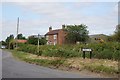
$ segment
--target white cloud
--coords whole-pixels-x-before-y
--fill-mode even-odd
[[[30,11],[35,13],[36,14],[44,16],[43,18],[30,20],[24,20],[24,19],[20,21],[20,32],[26,35],[27,36],[32,34],[36,34],[41,33],[39,34],[44,34],[48,31],[48,27],[51,26],[53,26],[54,29],[61,28],[61,25],[64,24],[83,24],[81,23],[88,25],[88,26],[90,33],[91,34],[100,33],[109,34],[114,31],[114,28],[117,23],[117,15],[115,10],[116,8],[111,9],[111,13],[107,14],[106,14],[103,16],[86,16],[86,15],[82,13],[81,9],[84,9],[84,7],[89,7],[93,4],[91,3],[73,3],[75,4],[67,3],[72,5],[73,6],[66,5],[63,3],[45,3],[47,2],[39,3],[33,3],[29,2],[23,3],[24,2],[20,3],[15,3],[13,4],[22,7],[24,13],[22,14],[29,14],[28,12]],[[8,21],[10,22],[6,24],[7,21],[4,21],[3,24],[3,32],[6,32],[2,34],[5,35],[9,35],[10,33],[14,33],[16,36],[16,22],[14,21]],[[73,9],[77,8],[76,9],[76,10]]]

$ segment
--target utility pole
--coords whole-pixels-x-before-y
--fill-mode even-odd
[[[17,42],[18,43],[17,41],[18,39],[18,35],[19,27],[19,18],[18,16],[17,23],[17,31],[16,42],[16,49],[18,46]]]
[[[38,54],[39,52],[39,39],[40,35],[38,33]]]

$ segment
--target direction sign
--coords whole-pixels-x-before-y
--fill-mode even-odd
[[[82,49],[82,51],[92,51],[92,49]]]

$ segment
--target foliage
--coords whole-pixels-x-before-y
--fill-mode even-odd
[[[35,64],[49,67],[53,66],[55,68],[59,68],[61,65],[63,69],[65,67],[66,70],[66,67],[71,69],[71,65],[70,64],[67,60],[68,59],[63,58],[50,60],[48,59],[43,59],[35,58],[31,58],[29,57],[29,53],[18,51],[14,50],[13,52],[12,50],[13,55],[18,58],[27,62]],[[114,66],[108,66],[108,61],[110,64],[109,60],[94,60],[96,61],[93,60],[91,64],[91,61],[88,60],[88,62],[83,62],[86,61],[86,60],[80,58],[80,64],[77,63],[77,65],[80,65],[80,67],[74,67],[74,69],[77,69],[82,67],[82,69],[86,69],[91,71],[94,72],[105,72],[111,74],[115,74],[113,73],[118,74],[119,74],[118,68],[115,68],[118,66],[114,65],[116,66],[112,65]],[[70,63],[73,64],[75,63]]]
[[[14,35],[11,35],[8,37],[7,38],[5,41],[7,45],[7,48],[12,48],[13,46],[14,45],[10,45],[10,42],[14,40]]]
[[[31,44],[37,45],[38,43],[38,38],[31,37],[29,38],[28,39],[28,43]]]
[[[40,55],[44,56],[48,56],[53,57],[51,56],[56,57],[63,57],[67,58],[74,57],[81,57],[82,55],[82,51],[79,49],[84,48],[89,48],[93,49],[93,53],[92,57],[95,58],[102,59],[106,59],[119,60],[120,58],[119,53],[120,55],[120,43],[114,42],[108,42],[110,43],[94,44],[92,43],[87,45],[83,44],[77,45],[54,45],[56,46],[52,45],[41,45],[39,50],[39,54],[37,51],[37,46],[34,45],[22,44],[19,45],[19,49],[18,50],[27,52],[38,55],[38,56]],[[89,54],[87,54],[87,57],[89,57]]]
[[[120,24],[116,26],[116,29],[114,34],[108,37],[108,41],[120,42]]]
[[[5,45],[6,46],[7,45],[5,41],[1,41],[0,43],[1,45]]]
[[[39,45],[45,45],[47,42],[46,38],[41,38],[39,41]]]
[[[114,37],[115,35],[115,40],[119,42],[120,42],[120,23],[119,25],[117,25],[116,29],[115,34]]]
[[[18,51],[14,51],[16,50],[12,51],[12,52],[14,56],[19,58],[20,59],[27,61],[25,62],[35,63],[39,65],[48,66],[58,66],[63,64],[64,62],[64,60],[62,59],[54,60],[40,59],[34,59],[28,58],[26,57],[30,54],[24,52]]]
[[[18,34],[17,37],[17,39],[27,39],[22,35],[24,34]]]
[[[87,41],[88,37],[88,33],[89,33],[87,29],[87,26],[82,24],[80,25],[66,25],[65,27],[65,31],[67,31],[67,33],[66,38],[67,42],[72,43],[76,43],[78,41],[83,42]]]
[[[103,64],[99,65],[91,64],[89,65],[84,65],[84,68],[89,70],[93,72],[93,71],[96,72],[100,72],[113,73],[117,73],[119,71],[117,70],[113,67],[114,68],[105,66]]]
[[[37,45],[38,43],[38,38],[33,37],[29,37],[28,40],[28,44],[30,44]],[[45,42],[47,42],[45,38],[41,38],[40,40],[39,38],[39,45],[43,45],[47,43]]]

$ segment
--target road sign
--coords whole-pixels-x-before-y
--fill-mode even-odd
[[[85,60],[85,52],[90,52],[90,60],[92,57],[92,49],[83,48],[82,50],[83,52],[83,57]]]
[[[92,51],[92,49],[82,49],[82,51]]]

